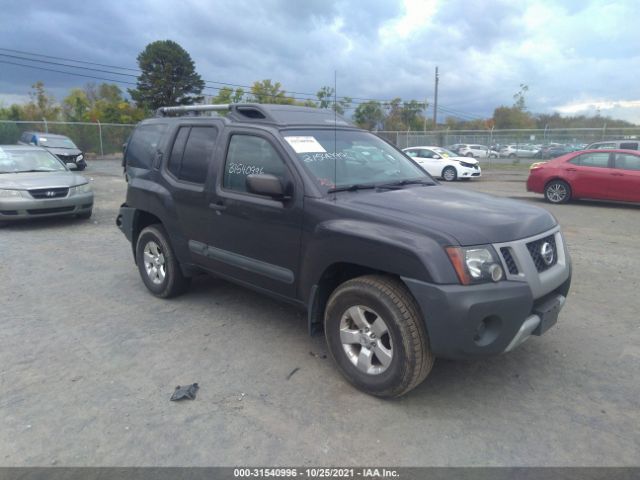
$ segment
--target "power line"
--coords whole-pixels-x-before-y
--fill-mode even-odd
[[[74,69],[128,77],[137,79],[137,75],[100,69],[77,65],[70,65],[66,63],[54,62],[40,59],[0,53],[0,56],[29,62],[42,63]],[[4,60],[0,60],[1,63],[57,73],[88,78],[129,85],[137,85],[136,83],[93,75],[89,75],[76,72],[53,69],[35,65],[31,65]],[[141,72],[136,69],[80,60],[41,54],[0,47],[0,50],[5,51],[71,62],[105,67],[111,69],[116,69],[134,72]],[[377,102],[387,107],[393,100],[386,100],[358,97],[341,96],[336,98],[351,100],[351,105],[346,109],[352,109],[361,104],[371,102]],[[450,108],[444,105],[437,105],[437,111],[463,119],[477,120],[482,118],[474,115]],[[301,98],[294,95],[303,95],[316,98],[317,94],[289,91],[284,94],[293,100],[306,101],[311,100],[315,98]],[[204,80],[207,83],[251,89],[253,86],[232,83]],[[206,90],[221,91],[224,87],[204,86]],[[425,116],[427,109],[432,106],[424,106]],[[278,96],[271,94],[265,94],[271,97]],[[421,106],[425,103],[417,101]],[[414,100],[404,100],[408,103]]]

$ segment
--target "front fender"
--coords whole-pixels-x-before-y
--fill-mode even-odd
[[[308,299],[313,285],[317,284],[326,270],[336,263],[348,263],[404,277],[412,278],[432,283],[458,283],[455,272],[442,246],[431,238],[398,228],[368,221],[349,219],[339,219],[319,223],[303,243],[305,248],[302,254],[300,285],[302,299]]]

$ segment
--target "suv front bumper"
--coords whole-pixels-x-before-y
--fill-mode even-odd
[[[532,335],[541,335],[557,321],[558,314],[564,305],[570,287],[572,271],[568,249],[558,226],[551,230],[528,238],[493,245],[505,269],[505,280],[499,282],[470,285],[449,285],[433,284],[406,278],[402,278],[420,305],[434,355],[444,358],[461,359],[487,356],[511,351]],[[537,242],[548,241],[555,244],[556,263],[538,272],[530,247]]]
[[[532,335],[540,335],[555,323],[555,316],[564,304],[571,282],[570,266],[568,277],[561,285],[542,297],[534,300],[531,290],[526,283],[510,281],[472,286],[452,285],[438,285],[405,278],[403,280],[420,305],[429,337],[430,345],[435,356],[450,359],[468,359],[495,355],[512,350]]]

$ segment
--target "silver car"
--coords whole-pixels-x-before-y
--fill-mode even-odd
[[[91,218],[94,199],[92,189],[86,178],[70,170],[75,169],[75,164],[65,164],[44,148],[18,145],[0,145],[0,225],[11,221],[41,217],[75,215],[81,218]]]

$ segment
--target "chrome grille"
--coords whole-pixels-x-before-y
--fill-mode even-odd
[[[558,255],[554,234],[535,241],[527,243],[527,248],[538,272],[545,271],[557,263]],[[547,264],[544,259],[541,250],[542,246],[546,243],[549,243],[553,250],[553,257],[551,262]]]
[[[40,199],[47,199],[62,198],[67,196],[69,191],[69,187],[56,187],[52,188],[32,189],[28,191],[33,198]]]

